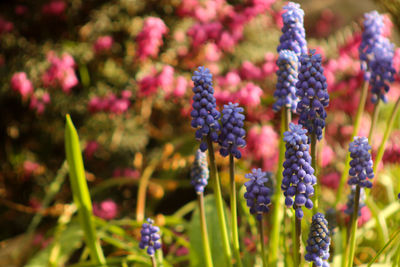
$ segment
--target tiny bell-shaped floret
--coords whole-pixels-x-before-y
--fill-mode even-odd
[[[142,249],[146,249],[147,246],[147,254],[151,256],[153,256],[156,250],[161,248],[160,237],[159,233],[157,233],[161,230],[156,226],[153,226],[154,221],[152,219],[148,218],[147,218],[146,222],[142,224],[141,235],[141,240],[138,246]]]

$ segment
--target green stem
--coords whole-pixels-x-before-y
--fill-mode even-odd
[[[301,266],[301,251],[300,253],[301,245],[301,219],[298,219],[295,214],[295,212],[294,211],[295,229],[295,239],[294,246],[295,244],[294,251],[294,258],[295,266]],[[299,208],[301,207],[296,207]]]
[[[212,267],[213,265],[211,253],[211,249],[210,248],[206,222],[204,204],[204,195],[202,192],[198,194],[198,199],[200,215],[201,230],[202,238],[203,248],[206,264],[207,267]]]
[[[369,140],[371,147],[373,144],[372,140],[373,142],[372,136],[373,138],[374,131],[376,127],[378,119],[380,106],[380,100],[379,97],[376,103],[375,103],[372,115],[372,119],[370,128],[368,136],[368,140]]]
[[[222,195],[221,190],[220,180],[218,176],[217,169],[214,152],[212,141],[209,135],[207,138],[208,152],[210,164],[210,171],[211,179],[213,182],[216,205],[219,224],[225,256],[226,256],[227,266],[232,266],[231,260],[232,254],[228,236],[228,232],[226,226],[226,220],[224,211]]]
[[[353,263],[355,252],[356,239],[356,235],[358,220],[359,198],[360,200],[360,187],[358,184],[356,187],[356,191],[354,201],[354,206],[351,223],[351,228],[350,237],[349,248],[348,267],[353,267]]]
[[[262,255],[261,255],[263,266],[263,267],[267,267],[267,262],[265,257],[266,253],[265,252],[264,235],[264,228],[263,221],[262,218],[259,222],[259,235],[261,246],[261,251]]]
[[[313,212],[316,213],[318,209],[318,204],[320,190],[320,186],[318,178],[317,167],[317,141],[316,134],[314,133],[312,133],[310,137],[311,137],[311,156],[312,162],[311,160],[311,165],[314,170],[314,176],[317,177],[317,181],[318,181],[314,188],[315,188],[315,198],[313,208]]]
[[[350,141],[353,141],[353,139],[358,133],[360,127],[362,115],[365,108],[366,99],[367,99],[369,83],[365,82],[361,92],[360,101],[357,111],[352,135]],[[343,189],[348,177],[348,173],[350,168],[350,160],[351,162],[350,152],[347,152],[346,157],[345,166],[342,173],[339,186],[337,191],[336,198],[335,207],[338,204],[341,198]]]
[[[269,266],[276,266],[278,259],[278,251],[280,235],[280,229],[282,224],[283,214],[283,197],[281,187],[283,176],[283,165],[285,154],[285,144],[283,140],[283,133],[288,130],[288,124],[290,123],[291,115],[290,110],[286,109],[282,109],[281,114],[280,136],[279,147],[279,156],[278,167],[276,175],[276,184],[275,193],[273,198],[272,209],[272,227],[270,237],[271,238],[269,252]]]
[[[396,250],[395,254],[394,258],[395,257],[394,263],[393,266],[395,266],[400,267],[400,243],[399,241],[398,248]]]
[[[376,158],[374,162],[373,169],[375,176],[377,173],[377,169],[382,159],[385,150],[386,144],[391,133],[395,119],[400,108],[400,97],[399,97],[394,107],[390,116],[389,117],[386,125],[387,125],[384,135],[378,150]],[[372,142],[371,139],[370,142]]]
[[[157,267],[157,263],[156,259],[154,255],[149,256],[151,257],[152,267]]]
[[[231,226],[232,232],[233,248],[237,264],[237,266],[242,266],[241,258],[240,255],[239,240],[238,229],[237,210],[236,189],[235,181],[235,177],[234,170],[235,172],[234,163],[234,157],[231,153],[229,156],[229,160],[230,164],[229,163],[230,183],[230,187],[231,191],[230,194],[231,216]]]

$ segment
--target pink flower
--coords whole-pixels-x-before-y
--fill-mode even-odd
[[[0,16],[0,36],[3,33],[7,33],[12,31],[14,26],[13,23],[8,21],[4,19]]]
[[[261,88],[257,86],[252,83],[248,83],[236,93],[235,94],[234,98],[238,100],[241,105],[248,107],[254,107],[260,104],[260,99],[263,92]]]
[[[152,95],[157,92],[158,86],[158,78],[153,75],[149,75],[147,76],[146,76],[140,80],[138,82],[139,91],[138,94],[140,97],[148,96]]]
[[[13,90],[19,92],[24,100],[25,100],[31,95],[32,95],[34,89],[33,88],[32,82],[28,79],[26,73],[24,72],[16,72],[18,73],[14,73],[11,79],[11,86]]]
[[[96,141],[89,141],[86,145],[85,150],[84,148],[84,153],[86,158],[91,159],[96,151],[97,151],[99,147],[99,143]]]
[[[260,80],[264,78],[263,75],[262,70],[249,61],[245,61],[242,65],[240,71],[240,75],[243,79],[248,80],[253,80],[251,79]]]
[[[163,44],[162,36],[167,33],[168,30],[164,22],[159,18],[153,17],[149,17],[145,19],[143,28],[141,32],[137,36],[136,40],[138,44],[138,50],[137,52],[139,60],[143,60],[149,57],[156,57],[159,51],[159,47]]]
[[[213,62],[217,61],[221,58],[222,54],[221,50],[219,49],[217,45],[213,43],[210,43],[206,45],[205,50],[205,58],[207,61],[211,61]]]
[[[335,190],[338,188],[340,180],[340,174],[336,172],[332,172],[322,176],[321,180],[321,184],[327,187]]]
[[[15,14],[18,15],[22,15],[26,14],[28,10],[27,6],[23,5],[17,5],[14,10]]]
[[[44,112],[46,105],[50,103],[50,95],[46,92],[42,94],[34,94],[31,96],[30,103],[30,109],[35,110],[40,115]]]
[[[237,71],[229,71],[225,76],[221,76],[217,77],[217,82],[220,87],[237,86],[241,81],[241,79]]]
[[[335,154],[331,147],[327,145],[325,145],[322,150],[322,161],[321,163],[322,167],[325,167],[329,165],[332,161],[335,155]]]
[[[118,212],[118,207],[116,203],[112,200],[110,198],[99,203],[94,203],[93,206],[93,214],[96,216],[101,218],[105,220],[109,220],[113,219],[117,216]]]
[[[100,36],[95,42],[93,46],[94,51],[98,54],[102,52],[105,52],[110,50],[112,46],[114,41],[112,37],[110,36]]]
[[[113,177],[125,177],[133,179],[137,179],[141,176],[140,175],[139,171],[131,168],[116,168],[113,173]]]
[[[167,65],[165,66],[164,66],[161,72],[157,75],[158,84],[164,92],[168,95],[172,92],[173,88],[172,88],[174,80],[174,68],[171,66]]]
[[[60,16],[64,15],[64,12],[66,8],[66,3],[63,1],[59,0],[55,0],[45,4],[42,8],[42,13],[46,15],[56,16]]]
[[[187,81],[183,76],[179,76],[178,78],[177,76],[175,87],[173,92],[173,96],[177,98],[182,97],[186,92],[188,86],[188,82]]]
[[[119,99],[118,98],[111,101],[110,100],[109,107],[109,111],[112,113],[117,114],[121,114],[127,111],[130,105],[130,101],[127,99],[123,99],[125,98]]]

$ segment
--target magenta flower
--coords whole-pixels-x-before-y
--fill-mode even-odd
[[[149,57],[154,57],[158,55],[159,49],[163,42],[162,37],[167,33],[168,29],[165,24],[160,18],[153,17],[149,17],[144,20],[144,25],[141,32],[137,36],[136,40],[138,44],[138,50],[137,52],[139,60],[143,60]]]
[[[117,216],[118,212],[118,207],[116,203],[112,200],[110,198],[99,203],[94,203],[93,206],[93,214],[96,216],[101,218],[105,220],[109,220],[113,219]]]
[[[250,107],[254,107],[259,105],[261,101],[261,96],[263,92],[261,88],[250,82],[251,83],[248,83],[242,88],[239,91],[234,94],[233,98],[237,100],[243,106]]]
[[[108,36],[102,36],[98,38],[95,42],[93,46],[94,51],[98,54],[104,52],[111,50],[112,44],[113,46],[114,41],[112,37],[107,35]]]
[[[24,101],[25,100],[31,95],[32,95],[34,89],[33,88],[32,82],[28,79],[26,73],[24,72],[16,72],[18,73],[14,73],[11,79],[11,86],[14,91],[16,91],[21,94],[21,95]]]
[[[42,6],[42,14],[46,15],[55,16],[60,16],[64,15],[64,12],[66,8],[66,4],[64,1],[60,0],[54,0],[56,1],[52,1]]]
[[[45,109],[46,105],[50,103],[50,96],[46,91],[45,93],[37,94],[33,94],[31,97],[30,102],[30,106],[29,104],[30,109],[35,110],[39,115],[43,113]]]

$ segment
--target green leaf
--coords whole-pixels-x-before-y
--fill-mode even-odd
[[[379,251],[372,260],[368,263],[368,267],[372,265],[386,249],[393,241],[397,239],[397,238],[400,233],[400,227],[392,236],[388,241]]]
[[[205,210],[209,239],[211,250],[214,266],[225,266],[226,260],[223,251],[222,237],[219,226],[218,217],[216,210],[215,200],[213,195],[207,195],[204,199]],[[199,266],[205,266],[204,256],[203,252],[200,227],[199,209],[197,206],[192,216],[191,221],[189,228],[189,235],[191,247],[190,250],[190,266],[196,267]]]
[[[78,135],[69,115],[66,116],[65,139],[65,146],[67,161],[69,168],[69,173],[74,202],[77,207],[82,229],[84,230],[86,243],[90,250],[91,259],[98,264],[105,264],[105,259],[98,239],[97,238],[93,220],[92,205],[85,175],[84,168]]]

